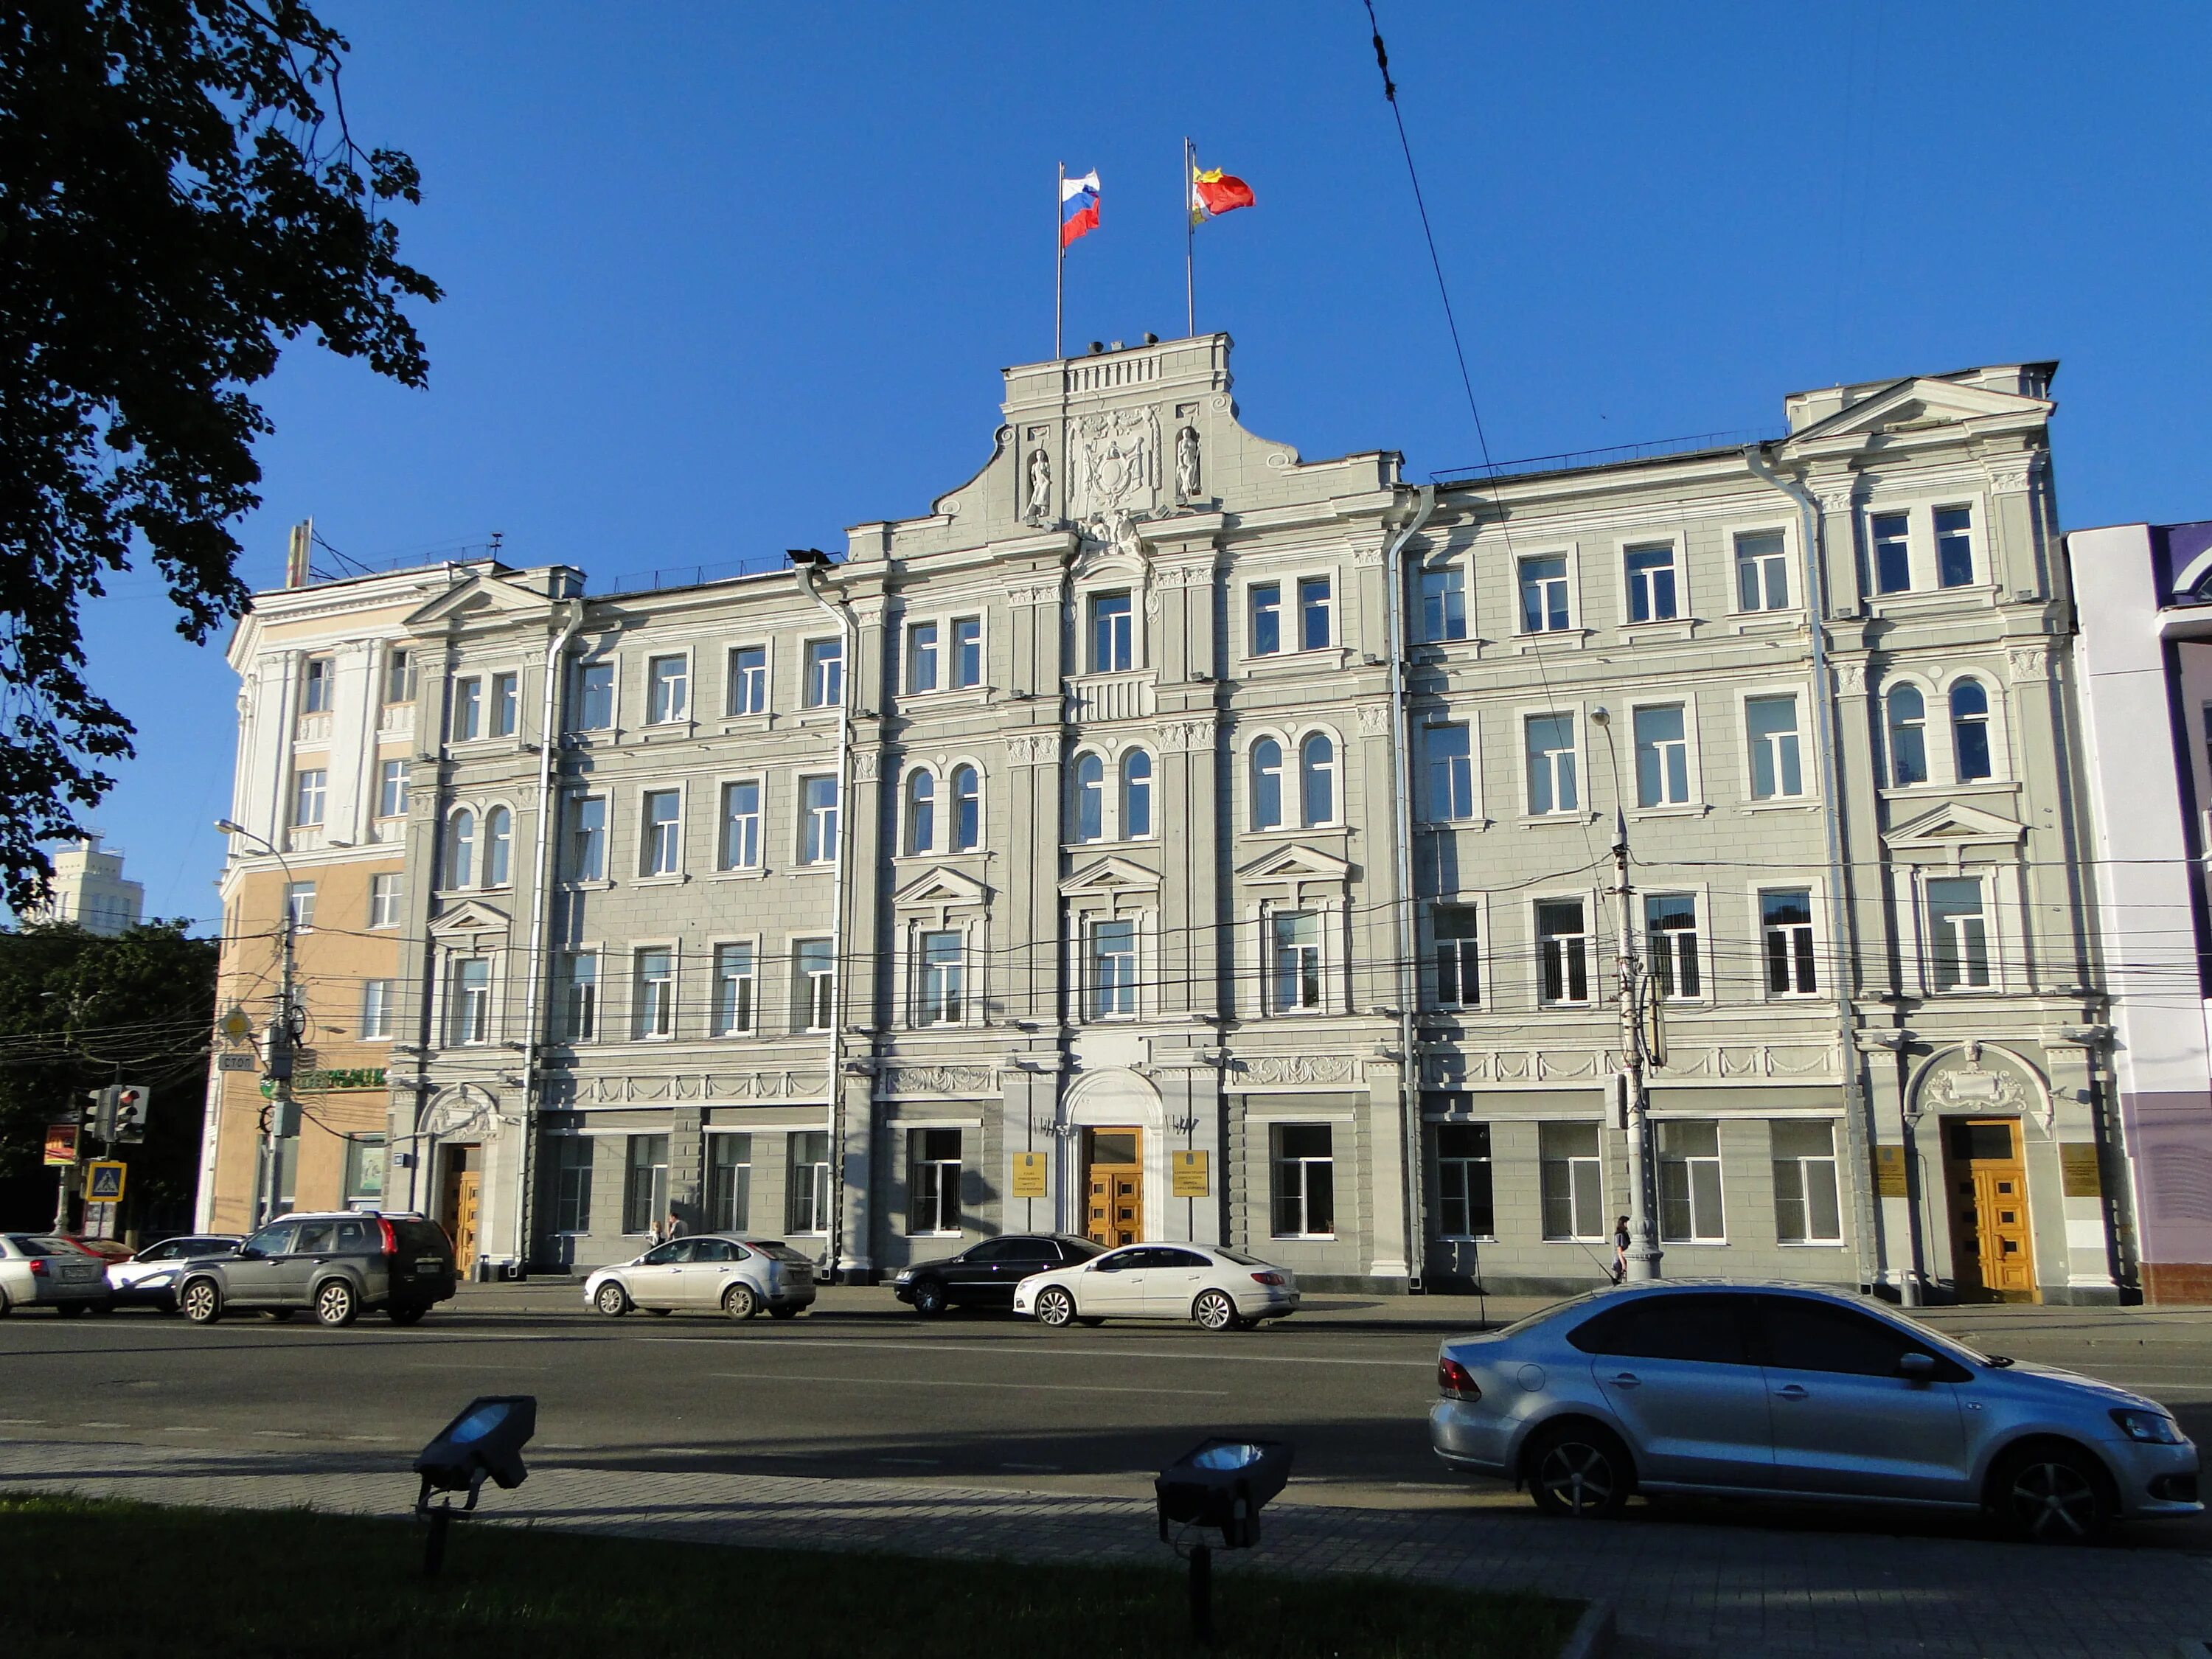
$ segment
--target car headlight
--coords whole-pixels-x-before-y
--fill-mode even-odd
[[[2110,1412],[2111,1418],[2126,1437],[2138,1443],[2172,1445],[2183,1443],[2184,1439],[2174,1420],[2161,1413],[2122,1408]]]
[[[902,1284],[910,1282],[915,1276],[914,1269],[909,1267],[900,1270],[896,1275],[894,1284]]]

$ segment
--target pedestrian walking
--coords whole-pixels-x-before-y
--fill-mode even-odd
[[[1625,1281],[1628,1266],[1628,1250],[1631,1240],[1628,1217],[1624,1215],[1618,1218],[1614,1237],[1615,1254],[1610,1271],[1611,1282],[1617,1285]]]
[[[683,1236],[686,1231],[685,1224],[678,1213],[672,1209],[668,1214],[661,1236],[664,1242]]]

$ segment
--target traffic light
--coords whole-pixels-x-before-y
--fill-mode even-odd
[[[116,1138],[116,1125],[120,1089],[113,1085],[97,1091],[94,1097],[95,1103],[91,1127],[94,1136],[100,1140],[111,1142]]]
[[[112,1140],[118,1143],[140,1143],[144,1141],[150,1091],[141,1085],[117,1085],[113,1090],[116,1100]]]

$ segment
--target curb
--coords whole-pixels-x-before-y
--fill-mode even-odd
[[[1615,1608],[1609,1601],[1600,1601],[1590,1602],[1557,1656],[1557,1659],[1603,1659],[1613,1651],[1617,1631]]]

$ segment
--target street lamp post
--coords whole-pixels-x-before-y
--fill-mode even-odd
[[[243,836],[258,842],[277,861],[284,875],[280,983],[264,1063],[264,1074],[271,1087],[271,1100],[262,1110],[259,1156],[261,1172],[254,1224],[258,1228],[269,1221],[274,1205],[276,1127],[294,1121],[293,1073],[295,914],[291,890],[295,884],[287,860],[269,839],[228,818],[216,820],[215,827],[223,833]]]
[[[1652,1181],[1652,1152],[1645,1079],[1647,1063],[1642,1003],[1650,988],[1638,952],[1625,808],[1620,804],[1619,772],[1615,750],[1616,828],[1611,851],[1614,869],[1622,1064],[1615,1082],[1628,1142],[1629,1163],[1629,1246],[1626,1255],[1626,1278],[1633,1282],[1661,1278],[1662,1250],[1657,1241]],[[1589,716],[1613,747],[1609,712],[1594,708]]]

